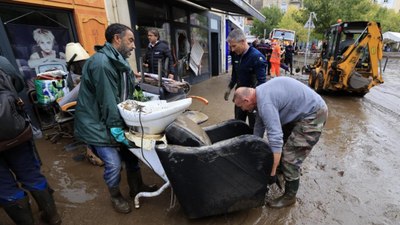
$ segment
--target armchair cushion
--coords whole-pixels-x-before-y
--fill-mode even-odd
[[[224,121],[220,123],[206,127],[204,129],[213,144],[220,141],[223,140],[246,134],[251,134],[253,133],[251,129],[247,123],[241,120],[233,119],[225,121]]]
[[[185,116],[180,116],[165,129],[166,138],[168,143],[171,144],[183,146],[200,146],[211,145],[211,141],[205,131],[196,123]]]

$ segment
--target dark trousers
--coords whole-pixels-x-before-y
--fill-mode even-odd
[[[33,147],[33,141],[29,141],[13,148],[0,152],[0,205],[7,204],[23,198],[25,194],[24,190],[19,187],[18,183],[20,183],[25,190],[30,191],[39,191],[47,188],[47,182],[45,177],[41,174],[39,161]]]
[[[284,60],[286,65],[290,68],[290,73],[293,73],[293,58],[285,58],[285,60]]]
[[[267,71],[267,75],[270,75],[271,74],[270,70],[271,72],[271,65],[270,58],[271,57],[267,58],[267,68],[268,66]]]
[[[235,119],[241,120],[245,122],[247,117],[249,122],[248,122],[251,129],[254,130],[255,118],[256,117],[254,112],[243,111],[240,107],[235,106],[234,111]]]

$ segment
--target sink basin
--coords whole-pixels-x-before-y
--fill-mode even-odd
[[[169,102],[162,100],[156,100],[145,102],[141,102],[133,100],[127,100],[118,104],[118,108],[121,115],[125,122],[133,131],[141,133],[143,127],[143,133],[148,134],[158,134],[163,133],[166,127],[171,123],[182,113],[190,106],[192,102],[192,98],[185,98],[185,99]]]

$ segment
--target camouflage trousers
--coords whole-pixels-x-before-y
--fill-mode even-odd
[[[300,177],[300,169],[302,164],[305,159],[309,154],[313,147],[318,141],[328,116],[328,109],[325,105],[324,107],[320,108],[316,113],[310,116],[305,119],[288,124],[283,126],[284,139],[284,143],[282,151],[281,165],[281,169],[286,180],[289,181],[298,180]]]

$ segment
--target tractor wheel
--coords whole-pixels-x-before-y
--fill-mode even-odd
[[[309,75],[308,83],[309,87],[312,87],[310,88],[314,87],[315,82],[316,78],[316,71],[314,68]]]
[[[321,93],[323,89],[324,79],[322,72],[320,72],[316,77],[314,85],[314,89],[317,93]]]

